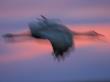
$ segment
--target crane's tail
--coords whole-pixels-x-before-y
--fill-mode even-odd
[[[26,32],[22,33],[16,34],[9,33],[2,35],[2,36],[6,42],[18,42],[27,40],[31,40],[31,36],[30,33]]]

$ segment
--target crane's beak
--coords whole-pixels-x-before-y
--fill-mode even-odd
[[[102,37],[106,37],[102,34],[98,34],[98,36]]]

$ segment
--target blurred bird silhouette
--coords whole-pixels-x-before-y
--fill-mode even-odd
[[[49,40],[53,48],[53,54],[56,58],[60,58],[65,56],[65,52],[68,52],[70,49],[71,48],[73,47],[74,49],[74,36],[86,36],[96,38],[104,36],[104,35],[98,33],[94,31],[90,31],[81,33],[82,32],[76,32],[72,31],[64,25],[60,23],[57,21],[55,21],[51,19],[46,18],[45,16],[41,15],[41,18],[38,19],[38,21],[36,21],[29,23],[29,25],[30,31],[25,32],[17,34],[11,33],[4,34],[3,37],[9,41],[16,41],[15,39],[17,38],[32,37],[36,39],[45,39]]]

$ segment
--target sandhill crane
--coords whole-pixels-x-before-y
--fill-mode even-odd
[[[29,24],[30,32],[26,32],[18,34],[8,33],[3,35],[4,38],[13,39],[15,39],[15,37],[32,37],[38,39],[48,39],[50,42],[53,48],[53,50],[55,57],[60,57],[64,56],[64,52],[66,52],[74,45],[73,41],[73,37],[77,35],[86,36],[96,37],[99,36],[103,36],[103,35],[98,33],[94,31],[90,31],[81,33],[82,32],[76,32],[72,31],[64,25],[60,23],[49,19],[44,16],[41,16],[41,18],[34,22],[30,23]]]

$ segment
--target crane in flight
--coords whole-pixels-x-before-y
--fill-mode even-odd
[[[19,37],[19,38],[22,37],[32,37],[36,39],[44,39],[49,40],[53,48],[53,53],[56,58],[63,57],[65,52],[68,52],[71,47],[74,46],[74,41],[73,43],[74,37],[75,36],[81,36],[96,37],[94,38],[101,36],[105,36],[94,31],[82,32],[78,32],[72,31],[64,25],[56,21],[54,21],[45,17],[46,16],[41,15],[41,18],[36,21],[29,23],[29,25],[28,25],[30,29],[31,30],[26,32],[20,33],[8,33],[3,35],[3,37],[9,40],[11,39],[11,41],[15,41],[15,39]]]

